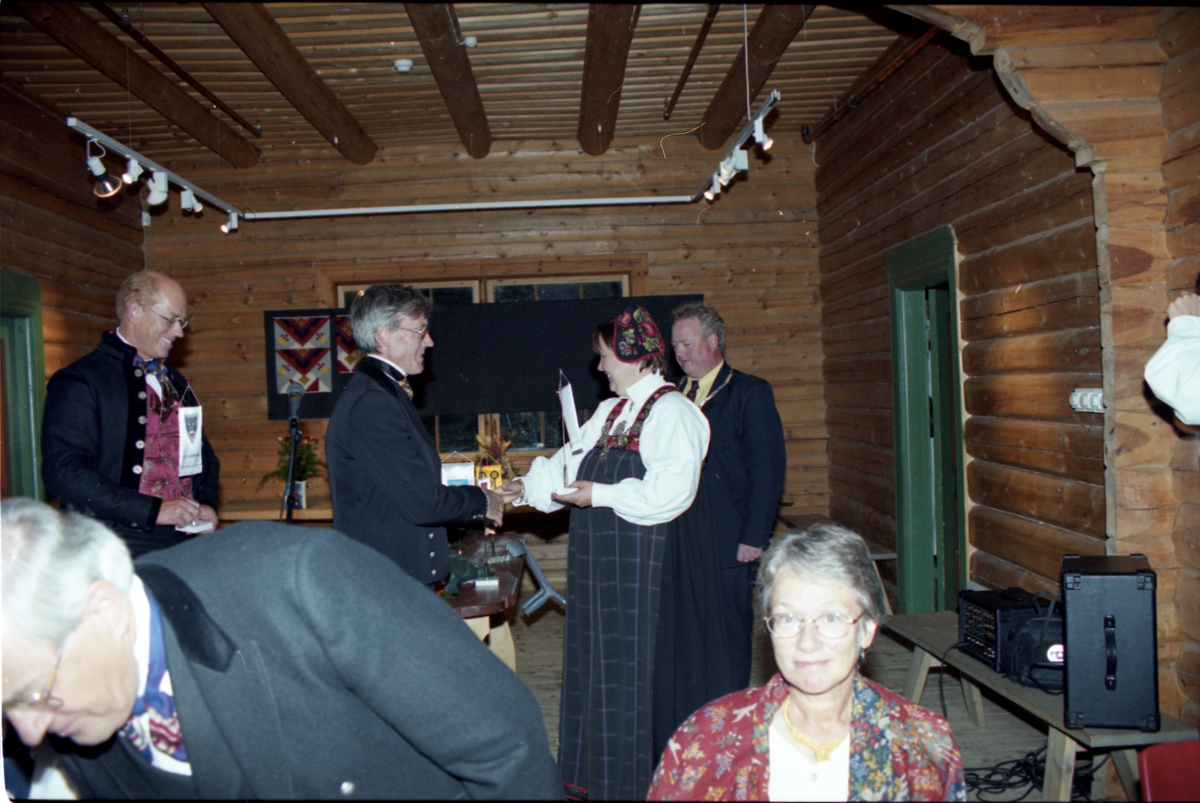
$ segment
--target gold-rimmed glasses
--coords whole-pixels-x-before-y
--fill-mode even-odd
[[[138,304],[161,318],[167,323],[169,328],[173,328],[178,323],[182,331],[187,328],[190,322],[188,318],[183,318],[172,316],[169,317],[164,315],[144,304]]]
[[[420,341],[429,332],[429,326],[427,325],[421,329],[414,329],[407,327],[397,325],[392,328],[410,332],[417,334]]]
[[[864,614],[852,618],[840,613],[829,613],[810,619],[793,616],[787,613],[764,617],[767,629],[771,634],[780,638],[792,638],[800,633],[807,622],[812,621],[818,635],[830,639],[837,639],[846,636],[854,624],[861,620]]]
[[[44,691],[40,692],[27,693],[15,695],[14,699],[4,704],[5,710],[18,709],[37,709],[46,708],[57,709],[63,706],[62,698],[54,697],[52,693],[61,661],[63,650],[61,644],[58,649],[55,663]]]

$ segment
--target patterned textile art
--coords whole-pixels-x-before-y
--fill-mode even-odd
[[[300,382],[307,393],[332,391],[330,316],[310,317],[277,317],[273,319],[274,332],[273,343],[275,355],[275,390],[283,394],[292,381]]]
[[[337,315],[336,321],[337,358],[338,373],[352,373],[362,356],[358,351],[353,337],[350,319],[349,315]]]

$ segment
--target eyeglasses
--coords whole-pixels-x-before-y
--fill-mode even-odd
[[[790,638],[799,634],[803,629],[807,621],[812,621],[819,636],[829,639],[837,639],[845,636],[850,632],[851,626],[857,623],[865,614],[852,618],[842,614],[829,613],[812,619],[795,617],[789,614],[778,614],[764,618],[767,628],[772,635],[782,638]]]
[[[414,329],[407,327],[397,325],[391,328],[411,332],[418,335],[418,340],[423,339],[426,334],[429,330],[429,326],[427,325],[421,329]]]
[[[63,649],[60,644],[57,653],[56,661],[47,684],[43,692],[28,693],[16,695],[12,701],[4,704],[4,710],[21,709],[40,709],[44,708],[57,709],[63,707],[63,699],[52,696],[52,692],[56,679],[58,670],[61,663]]]
[[[190,322],[188,318],[170,317],[163,315],[155,310],[144,304],[138,304],[161,318],[167,323],[169,328],[173,328],[178,323],[181,329],[186,329]]]

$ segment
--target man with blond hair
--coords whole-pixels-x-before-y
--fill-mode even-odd
[[[104,333],[97,349],[54,374],[48,384],[41,437],[44,485],[49,494],[66,508],[92,516],[106,523],[125,541],[134,556],[184,541],[190,531],[201,531],[217,524],[219,462],[203,433],[201,406],[189,382],[165,361],[173,345],[188,325],[186,293],[178,283],[162,273],[146,270],[126,277],[116,295],[117,328]]]

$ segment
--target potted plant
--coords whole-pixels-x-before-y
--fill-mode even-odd
[[[306,505],[306,480],[320,476],[318,469],[326,467],[325,463],[318,458],[316,449],[317,439],[311,436],[304,436],[297,445],[292,490],[296,499],[295,509],[304,509]],[[291,453],[291,434],[278,438],[278,461],[275,469],[263,475],[259,485],[259,490],[270,479],[278,479],[286,483],[288,474],[288,466]]]
[[[517,473],[506,453],[511,444],[504,436],[503,428],[495,428],[487,424],[484,434],[475,436],[480,449],[473,459],[477,481],[485,476],[489,477],[489,487],[496,488],[505,480],[516,477]]]

